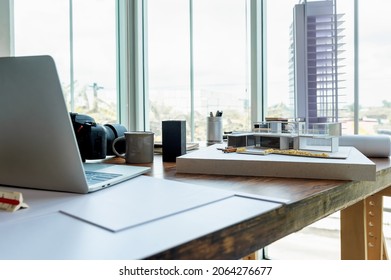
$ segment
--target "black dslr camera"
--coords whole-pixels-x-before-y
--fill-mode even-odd
[[[122,124],[109,124],[101,125],[97,124],[91,116],[74,113],[70,113],[71,120],[76,137],[79,149],[83,163],[86,160],[99,159],[103,159],[110,155],[114,155],[112,148],[112,143],[117,137],[124,136],[124,134],[127,130]],[[116,144],[116,150],[120,153],[125,153],[125,143],[121,141]]]

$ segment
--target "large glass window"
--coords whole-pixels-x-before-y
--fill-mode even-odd
[[[92,116],[99,122],[113,122],[117,120],[116,63],[115,1],[86,0],[82,1],[62,0],[39,0],[35,1],[23,0],[14,0],[15,42],[15,55],[19,56],[26,55],[52,55],[57,66],[65,97],[70,111],[88,114]]]
[[[150,123],[150,129],[155,133],[157,141],[161,141],[161,123],[163,120],[176,119],[186,120],[188,132],[189,131],[191,98],[190,73],[190,30],[189,1],[179,0],[169,0],[165,1],[157,0],[147,0],[148,36],[148,90],[150,105],[149,115]]]
[[[64,90],[64,93],[69,95],[70,75],[70,45],[69,40],[70,36],[69,29],[69,0],[39,0],[35,1],[23,0],[14,0],[14,26],[15,48],[14,52],[16,56],[33,55],[50,55],[54,58]]]
[[[374,0],[370,1],[359,1],[359,67],[360,105],[360,121],[359,130],[360,134],[391,134],[391,82],[391,41],[388,35],[391,33],[391,25],[388,24],[390,15],[391,6],[391,2],[384,0]]]
[[[206,117],[211,113],[216,114],[217,110],[223,111],[223,130],[228,131],[248,131],[250,127],[250,105],[248,82],[247,38],[246,11],[246,0],[198,0],[193,2],[194,32],[194,84],[195,106],[195,140],[205,140],[206,128]]]
[[[270,0],[266,0],[266,24],[265,28],[266,32],[266,55],[265,59],[266,67],[266,73],[264,73],[266,86],[266,109],[265,116],[269,117],[290,118],[294,118],[293,106],[290,94],[290,80],[293,74],[288,71],[293,71],[290,66],[291,54],[291,26],[293,22],[293,11],[294,5],[300,2],[297,0],[280,1]]]
[[[161,121],[168,119],[185,119],[187,123],[188,140],[201,141],[206,141],[206,118],[212,111],[223,110],[223,125],[225,131],[249,129],[250,125],[250,103],[247,82],[247,45],[246,0],[228,0],[188,1],[178,0],[148,0],[148,69],[150,109],[149,117],[151,130],[155,132],[158,140],[161,135]],[[190,139],[193,134],[195,139]]]
[[[355,88],[355,55],[356,51],[354,42],[355,36],[354,31],[355,27],[354,0],[335,0],[336,6],[336,11],[341,24],[338,28],[338,34],[337,32],[339,48],[338,58],[339,86],[339,117],[338,121],[342,122],[343,134],[347,135],[351,135],[355,133],[355,120],[354,103],[356,102],[355,95],[357,88]]]
[[[209,112],[224,110],[224,130],[248,130],[251,126],[249,117],[250,105],[248,82],[248,67],[247,50],[248,46],[247,9],[248,0],[187,0],[147,0],[148,91],[150,102],[149,116],[151,129],[160,135],[161,121],[165,119],[186,119],[188,131],[193,130],[194,140],[205,140],[205,119]],[[117,119],[116,74],[115,1],[88,0],[84,1],[60,0],[14,0],[15,55],[51,54],[55,59],[64,91],[70,110],[90,114],[100,121],[113,121]],[[384,0],[359,2],[359,90],[360,112],[359,134],[390,133],[391,109],[389,94],[390,63],[388,54],[391,46],[385,35],[389,33],[390,27],[386,23],[390,4]],[[293,117],[290,80],[292,76],[290,67],[291,51],[291,29],[294,5],[307,1],[292,0],[276,1],[266,0],[265,71],[264,75],[266,108],[265,117]],[[340,107],[346,135],[354,132],[354,83],[353,36],[354,22],[353,7],[354,1],[337,1],[337,13],[343,15],[343,25],[339,34],[342,50],[341,55],[342,91],[343,102]]]
[[[75,111],[86,113],[101,121],[110,122],[115,122],[117,119],[116,103],[117,105],[116,72],[116,31],[115,8],[115,1],[87,0],[81,1],[73,1],[73,52],[74,56],[73,60],[74,82],[75,88],[74,92],[75,98]]]

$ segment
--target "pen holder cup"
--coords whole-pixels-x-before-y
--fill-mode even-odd
[[[223,130],[222,117],[207,117],[207,144],[210,145],[223,142]]]

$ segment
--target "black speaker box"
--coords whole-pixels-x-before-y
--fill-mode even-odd
[[[186,120],[167,120],[162,122],[162,142],[163,162],[175,162],[177,157],[182,155],[186,153]]]

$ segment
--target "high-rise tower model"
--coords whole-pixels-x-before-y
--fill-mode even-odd
[[[305,119],[308,125],[316,123],[338,122],[339,119],[341,79],[341,57],[343,43],[341,42],[343,29],[341,28],[343,15],[337,14],[336,4],[336,0],[323,0],[313,1],[305,0],[294,6],[293,23],[291,27],[291,36],[292,40],[291,51],[291,59],[290,63],[291,67],[291,94],[294,98],[295,117]]]

